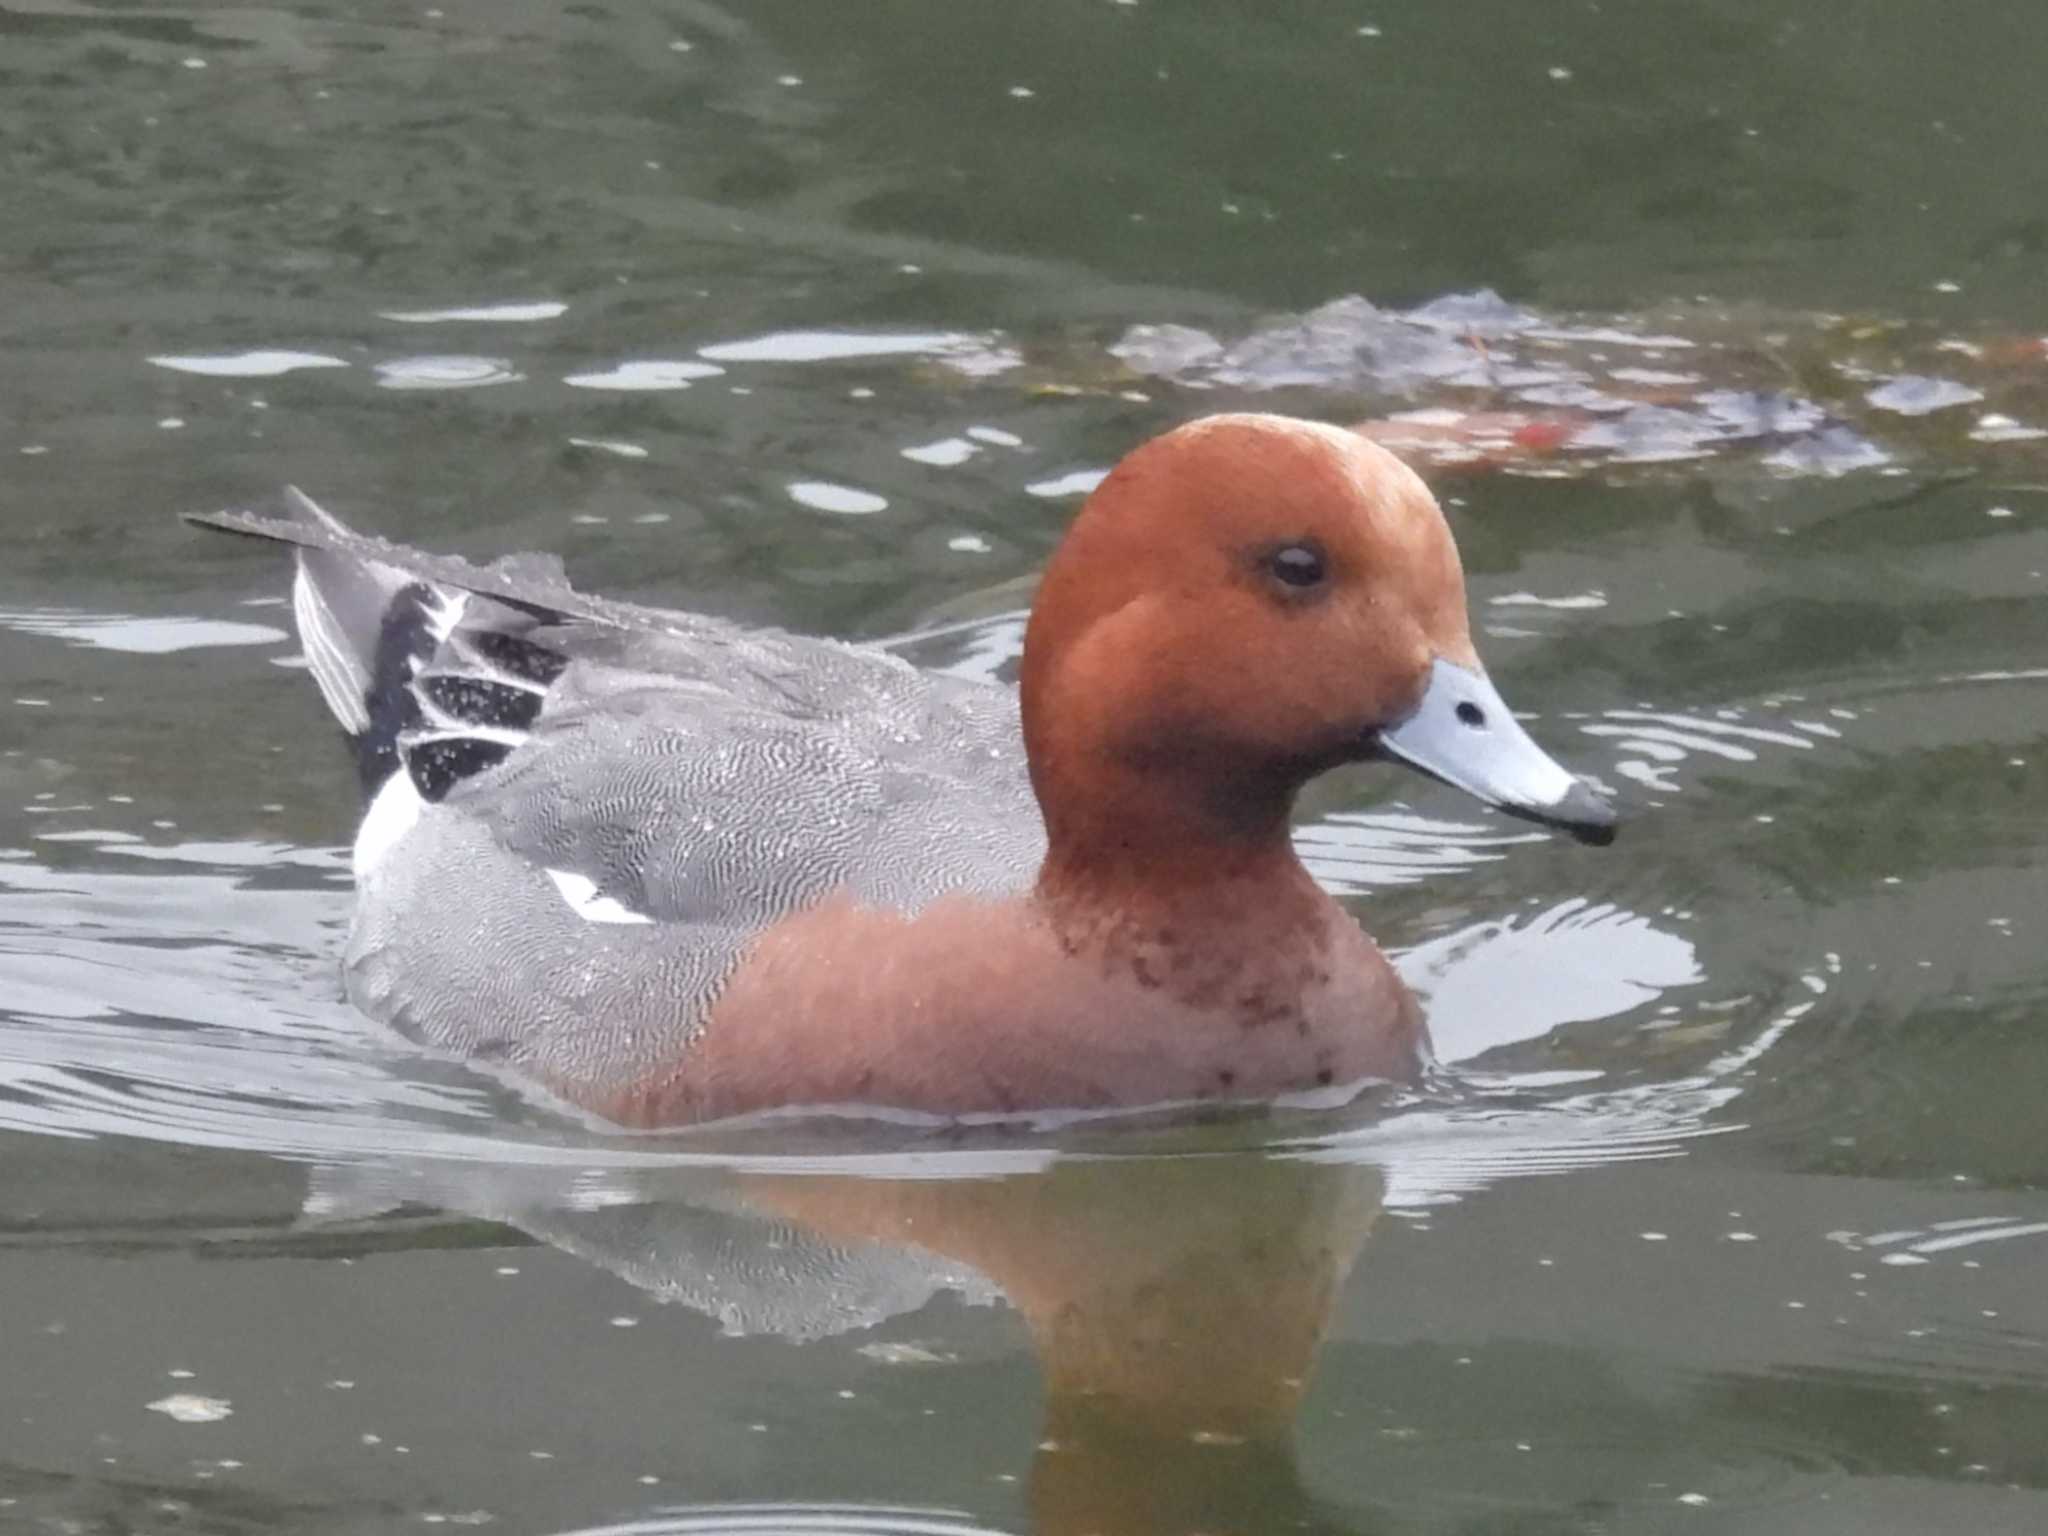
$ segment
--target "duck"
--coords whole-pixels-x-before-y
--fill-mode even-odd
[[[366,806],[352,854],[357,903],[341,966],[352,1004],[419,1045],[495,1070],[617,1126],[662,1129],[772,1111],[858,1107],[960,1120],[1211,1101],[1273,1101],[1416,1077],[1431,1061],[1423,1013],[1383,951],[1303,867],[1289,836],[1297,793],[1326,771],[1369,760],[1405,764],[1505,812],[1605,844],[1617,826],[1612,801],[1538,747],[1492,685],[1473,645],[1458,547],[1435,497],[1397,456],[1346,428],[1275,415],[1236,412],[1190,420],[1133,448],[1089,495],[1045,567],[1029,616],[1016,688],[919,669],[887,650],[581,594],[555,556],[513,555],[484,566],[357,532],[294,490],[282,514],[195,514],[198,525],[292,547],[294,619],[313,680],[351,747]]]

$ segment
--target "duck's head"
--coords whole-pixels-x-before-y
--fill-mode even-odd
[[[1341,428],[1276,416],[1240,413],[1197,420],[1139,446],[1095,490],[1047,567],[1028,627],[1022,677],[1024,731],[1035,785],[1054,847],[1161,813],[1168,836],[1269,835],[1306,779],[1344,762],[1380,757],[1402,761],[1512,814],[1563,828],[1589,843],[1611,840],[1615,819],[1608,803],[1534,744],[1490,683],[1471,642],[1459,553],[1441,511],[1420,478],[1384,448]]]

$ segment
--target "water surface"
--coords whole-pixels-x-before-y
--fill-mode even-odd
[[[133,9],[15,0],[0,8],[0,462],[0,1527],[362,1532],[458,1523],[514,1531],[2032,1531],[2048,1525],[2048,1143],[2040,1131],[2048,736],[2048,379],[2037,219],[2039,7],[1730,3],[1707,9],[1070,3],[1032,7],[185,5]],[[297,482],[366,528],[475,556],[551,548],[589,589],[902,646],[928,664],[1005,676],[1033,574],[1092,479],[1138,438],[1197,412],[1244,405],[1372,424],[1429,468],[1463,543],[1480,640],[1502,689],[1558,754],[1618,790],[1632,819],[1613,850],[1581,850],[1383,769],[1332,775],[1305,802],[1301,847],[1429,996],[1444,1080],[1331,1111],[963,1137],[911,1124],[770,1124],[695,1139],[610,1136],[367,1027],[339,997],[352,780],[290,641],[279,566],[175,520]]]

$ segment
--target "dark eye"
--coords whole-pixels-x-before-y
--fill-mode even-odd
[[[1282,546],[1267,557],[1267,565],[1274,577],[1284,585],[1297,589],[1309,589],[1319,584],[1326,578],[1326,561],[1322,550],[1313,542],[1301,542]]]

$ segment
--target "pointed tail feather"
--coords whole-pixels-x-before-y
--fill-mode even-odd
[[[354,532],[294,487],[286,488],[282,518],[233,511],[187,518],[196,525],[292,545],[296,568],[292,591],[295,621],[310,670],[329,709],[351,742],[365,796],[372,796],[401,764],[400,737],[422,723],[413,681],[452,630],[469,598],[466,591],[416,570],[417,565],[452,563]]]
[[[187,516],[197,526],[290,545],[297,559],[292,603],[302,646],[324,700],[352,743],[365,796],[374,796],[395,770],[407,768],[424,796],[435,799],[455,780],[488,764],[463,743],[485,742],[499,759],[510,748],[496,739],[507,727],[525,728],[563,662],[554,652],[521,637],[538,626],[576,621],[619,623],[640,611],[575,594],[555,557],[514,554],[482,567],[456,557],[431,555],[350,529],[295,488],[285,489],[283,517],[236,511]]]
[[[271,516],[240,510],[185,515],[185,521],[201,528],[295,546],[299,551],[326,551],[361,564],[394,570],[417,582],[479,594],[544,623],[579,618],[611,623],[639,611],[629,606],[586,597],[571,588],[557,556],[531,554],[506,555],[485,567],[456,556],[432,554],[351,529],[294,488],[286,488],[287,516]]]

